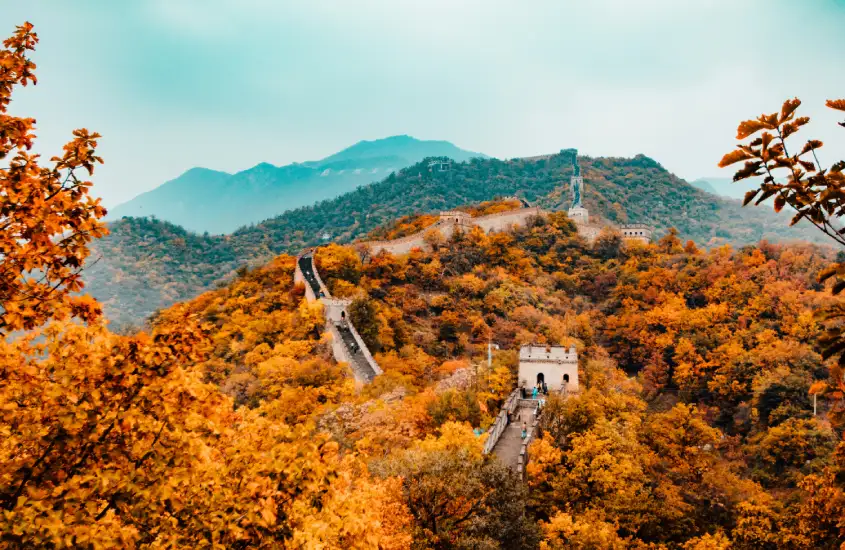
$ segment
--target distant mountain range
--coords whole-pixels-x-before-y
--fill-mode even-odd
[[[84,273],[88,291],[103,303],[108,317],[119,326],[138,324],[158,309],[192,297],[237,274],[242,267],[260,265],[282,252],[295,253],[306,247],[330,242],[348,242],[408,214],[429,213],[516,194],[549,210],[566,210],[571,202],[569,179],[572,174],[572,154],[564,153],[524,159],[477,159],[453,164],[448,171],[431,171],[426,160],[395,172],[379,182],[362,186],[335,198],[292,210],[224,236],[198,234],[168,222],[146,218],[126,218],[110,224],[110,234],[94,242],[92,260]],[[677,227],[681,236],[707,246],[753,244],[763,239],[820,241],[820,233],[802,223],[790,228],[788,213],[776,214],[767,206],[741,208],[740,202],[703,192],[667,171],[656,161],[642,155],[632,158],[601,158],[579,157],[586,183],[583,197],[591,216],[617,223],[641,222],[655,226],[657,239],[670,227]]]
[[[218,234],[229,233],[241,227],[273,217],[293,209],[336,197],[363,185],[383,179],[391,173],[430,157],[448,157],[459,162],[475,157],[486,158],[484,154],[463,150],[447,141],[419,140],[405,134],[372,141],[363,141],[321,160],[298,163],[278,167],[268,163],[261,163],[247,170],[233,174],[202,168],[192,168],[180,176],[111,209],[108,219],[113,221],[126,217],[153,217],[180,225],[192,231]]]
[[[746,180],[739,182],[733,182],[732,178],[716,177],[704,177],[691,182],[691,185],[706,192],[723,197],[735,199],[742,201],[747,191],[758,188],[759,184],[756,180]]]

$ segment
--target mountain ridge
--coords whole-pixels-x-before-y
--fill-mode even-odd
[[[475,157],[486,158],[483,154],[465,150],[443,140],[421,140],[405,135],[357,143],[320,160],[277,166],[265,161],[233,174],[201,167],[191,168],[178,177],[113,208],[107,219],[113,221],[126,217],[151,216],[177,224],[200,233],[225,234],[293,209],[337,196],[428,157],[447,156],[459,161]]]
[[[101,257],[84,275],[89,291],[103,303],[109,317],[119,324],[137,324],[159,309],[194,296],[235,275],[242,266],[255,266],[281,253],[295,253],[304,248],[329,242],[348,243],[403,216],[445,210],[515,194],[549,211],[566,211],[570,204],[571,154],[560,153],[535,160],[474,159],[453,164],[448,172],[432,172],[425,160],[340,196],[296,209],[222,236],[201,235],[165,221],[146,218],[128,218],[111,223],[111,234],[94,244],[94,257]],[[655,227],[657,238],[670,227],[677,227],[681,237],[708,246],[755,244],[763,239],[775,241],[793,240],[820,241],[816,231],[800,226],[788,227],[788,216],[763,208],[742,208],[738,201],[719,198],[695,188],[668,171],[652,159],[641,155],[631,158],[579,157],[586,182],[583,198],[592,218],[615,223],[646,223]]]

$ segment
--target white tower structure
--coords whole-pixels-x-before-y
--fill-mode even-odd
[[[552,391],[564,390],[569,391],[577,391],[579,386],[578,379],[578,355],[574,346],[567,348],[563,346],[550,346],[526,344],[520,348],[519,359],[518,384],[527,389],[533,388],[538,384],[544,384]]]

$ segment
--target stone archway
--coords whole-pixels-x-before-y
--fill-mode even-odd
[[[564,384],[568,384],[570,380],[569,374],[564,374],[563,377],[563,382]]]
[[[545,381],[544,373],[541,372],[537,374],[537,383],[538,385],[542,385],[546,382]]]

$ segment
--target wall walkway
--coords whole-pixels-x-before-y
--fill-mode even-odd
[[[515,399],[513,410],[510,414],[511,421],[506,425],[490,450],[503,464],[517,472],[520,478],[524,478],[525,467],[528,460],[528,446],[536,433],[539,419],[537,415],[539,400],[525,399]],[[523,422],[526,426],[526,437],[522,439],[522,432]],[[504,407],[500,415],[506,411]]]
[[[315,267],[313,259],[313,249],[300,254],[297,258],[294,281],[305,283],[306,299],[310,302],[319,301],[323,303],[326,322],[326,331],[331,334],[333,355],[336,361],[347,363],[352,371],[357,383],[368,383],[383,372],[375,360],[358,332],[350,321],[347,307],[352,302],[348,300],[334,299],[321,279]]]
[[[512,210],[474,218],[463,212],[442,212],[440,220],[416,233],[396,239],[387,241],[368,241],[360,244],[369,248],[372,255],[376,255],[384,249],[394,255],[406,254],[415,248],[426,248],[427,244],[425,240],[426,235],[432,231],[438,231],[445,239],[449,239],[458,228],[467,231],[479,226],[485,233],[511,230],[515,226],[521,226],[526,224],[529,218],[547,214],[541,208],[530,206],[525,200],[519,199],[523,207]]]

